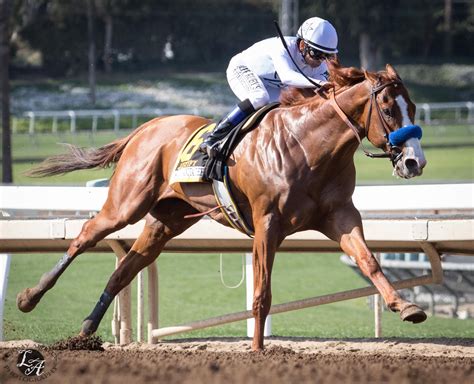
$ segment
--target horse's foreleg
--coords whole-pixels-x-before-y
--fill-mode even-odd
[[[253,303],[253,312],[255,323],[254,334],[252,346],[252,350],[262,350],[264,346],[263,342],[265,322],[271,307],[272,296],[271,287],[271,276],[275,253],[282,239],[277,222],[272,215],[268,215],[255,223],[255,235],[253,249],[254,294]]]
[[[160,215],[160,220],[153,219],[147,215],[147,222],[142,232],[128,253],[121,261],[118,267],[113,273],[108,282],[104,291],[92,312],[83,322],[80,335],[84,336],[88,336],[94,333],[97,329],[107,309],[115,296],[124,288],[129,285],[138,273],[140,271],[154,261],[159,255],[167,242],[172,238],[176,236],[201,219],[183,219],[184,216],[191,213],[195,213],[195,210],[183,202],[176,201],[161,207],[170,214]]]
[[[47,291],[51,289],[62,274],[77,256],[82,253],[88,248],[94,245],[109,234],[122,228],[127,224],[126,220],[121,220],[101,211],[98,215],[86,222],[81,230],[80,234],[72,241],[67,251],[54,267],[50,271],[43,274],[37,285],[31,288],[27,288],[17,295],[17,305],[20,310],[24,312],[29,312],[33,310]]]
[[[415,304],[403,300],[399,294],[384,274],[378,262],[368,247],[363,234],[361,217],[359,213],[352,204],[334,213],[328,220],[323,232],[329,237],[339,242],[342,249],[346,254],[354,257],[358,266],[364,275],[370,279],[382,296],[388,308],[395,312],[400,312],[400,316],[403,320],[418,323],[426,320],[426,315],[422,309]]]

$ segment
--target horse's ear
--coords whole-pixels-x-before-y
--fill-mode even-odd
[[[396,79],[400,79],[400,77],[396,71],[391,65],[387,63],[386,65],[386,69],[387,73],[388,74],[390,78]]]
[[[379,78],[377,74],[372,72],[370,72],[366,70],[364,70],[364,74],[365,78],[369,80],[371,83],[376,84],[379,82]]]

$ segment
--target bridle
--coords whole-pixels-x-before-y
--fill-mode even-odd
[[[382,113],[380,106],[377,102],[376,97],[379,92],[389,86],[393,86],[396,87],[401,84],[401,80],[392,80],[392,81],[374,86],[372,88],[370,94],[370,100],[369,109],[365,125],[365,129],[368,136],[368,130],[370,126],[370,122],[373,108],[377,111],[377,115],[384,130],[384,136],[386,140],[386,143],[384,153],[375,154],[366,150],[358,131],[363,127],[356,128],[355,126],[346,113],[341,109],[336,100],[335,90],[334,86],[330,98],[331,104],[342,119],[353,131],[365,155],[371,158],[389,158],[391,161],[394,167],[403,155],[401,148],[390,143],[389,138],[391,131]]]

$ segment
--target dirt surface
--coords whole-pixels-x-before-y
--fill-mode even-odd
[[[264,352],[251,352],[251,342],[247,339],[191,339],[161,343],[153,346],[135,343],[122,347],[106,343],[102,345],[105,351],[70,350],[45,348],[30,341],[0,342],[0,383],[14,383],[40,380],[47,383],[143,383],[147,382],[162,383],[264,383],[409,383],[474,383],[474,339],[379,339],[360,339],[341,340],[268,338]],[[16,366],[20,352],[26,348],[35,349],[41,352],[45,361],[41,376],[24,376]]]

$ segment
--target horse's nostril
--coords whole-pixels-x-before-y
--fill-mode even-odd
[[[404,163],[405,163],[406,168],[411,171],[417,170],[418,168],[418,162],[414,159],[406,159]]]

